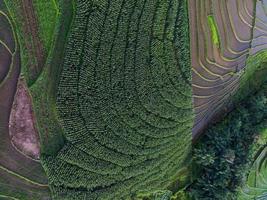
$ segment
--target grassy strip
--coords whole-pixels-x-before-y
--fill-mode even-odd
[[[72,20],[73,8],[72,1],[68,1],[68,3],[62,1],[58,1],[59,5],[59,16],[57,22],[56,21],[55,35],[54,39],[51,45],[51,49],[44,70],[38,79],[35,83],[30,89],[33,100],[34,110],[36,114],[37,118],[38,129],[41,137],[42,152],[46,154],[52,154],[56,152],[61,148],[64,143],[63,133],[60,125],[58,122],[58,118],[56,112],[55,98],[56,98],[57,87],[62,66],[62,59],[64,56],[65,43],[67,38],[68,31]]]
[[[29,46],[33,46],[33,39],[31,35],[25,34],[24,28],[26,22],[22,15],[22,6],[20,0],[4,0],[9,12],[11,17],[14,22],[17,31],[18,41],[20,45],[21,62],[22,68],[22,73],[25,78],[28,85],[32,85],[37,78],[32,72],[30,68],[32,66],[37,66],[37,58],[26,47],[28,42],[32,44]],[[47,1],[33,1],[34,6],[37,12],[36,12],[39,23],[39,33],[41,40],[44,44],[45,49],[45,53],[48,54],[50,50],[56,22],[58,15],[58,10],[57,5],[54,0]]]
[[[52,199],[48,196],[50,196],[49,188],[47,187],[40,187],[30,184],[27,182],[7,173],[3,173],[3,171],[0,171],[0,195],[7,197],[10,199],[15,198],[13,199],[28,200],[49,200]]]
[[[216,22],[213,15],[208,15],[207,18],[208,23],[211,33],[212,40],[213,44],[219,48],[220,46],[220,41],[218,29]]]
[[[18,172],[11,171],[15,169],[10,170],[3,166],[0,166],[0,190],[1,198],[15,199],[18,198],[21,200],[29,200],[27,199],[39,200],[44,198],[49,200],[49,190],[48,185],[41,184],[31,180],[19,174],[21,171],[24,175],[25,171],[27,175],[31,176],[31,174],[36,175],[36,171],[40,172],[41,166],[40,164],[36,164],[29,161],[25,156],[24,160],[22,155],[20,165],[16,160],[13,164],[14,154],[7,149],[12,146],[8,144],[5,140],[10,140],[7,138],[3,138],[3,142],[4,146],[1,147],[5,149],[5,145],[9,154],[7,155],[11,157],[9,165],[15,167]],[[1,8],[1,12],[8,20],[12,28],[14,40],[15,40],[15,51],[13,55],[11,67],[8,76],[6,77],[7,81],[11,78],[13,81],[9,80],[10,84],[15,83],[19,72],[20,66],[19,59],[18,54],[19,56],[19,47],[17,37],[17,32],[19,32],[16,26],[12,17],[10,17],[11,13],[10,13],[8,8],[4,7],[5,4],[2,2]],[[43,174],[38,173],[39,177],[46,176]],[[4,130],[3,134],[7,134],[6,137],[9,133]],[[18,73],[15,78],[13,73]],[[3,150],[2,153],[5,154],[6,150]],[[10,88],[5,88],[9,90],[13,90]],[[17,65],[17,69],[13,68]],[[5,97],[5,91],[3,91],[4,95]],[[27,167],[25,163],[28,163]],[[17,70],[16,72],[13,70]],[[34,164],[34,166],[30,165]],[[0,113],[5,114],[6,113]]]
[[[16,33],[13,26],[15,24],[13,24],[11,19],[10,18],[8,13],[7,15],[8,9],[5,7],[1,7],[0,14],[2,15],[8,20],[9,24],[11,27],[13,35],[13,37],[15,44],[15,48],[13,53],[11,53],[12,57],[12,61],[10,65],[10,68],[7,75],[5,77],[0,83],[0,88],[4,85],[5,81],[10,78],[10,76],[12,73],[13,65],[13,61],[18,50],[18,46],[17,41]]]
[[[38,1],[33,1],[33,4],[37,15],[39,27],[40,27],[40,36],[45,48],[45,52],[48,54],[49,51],[52,43],[53,41],[53,37],[54,31],[56,24],[57,19],[59,15],[59,11],[56,3],[55,0],[48,0],[44,1],[36,0]]]
[[[29,66],[32,64],[36,64],[37,62],[36,57],[32,56],[25,47],[27,42],[33,44],[33,42],[32,38],[28,35],[24,35],[23,29],[24,23],[23,19],[21,16],[21,12],[19,6],[20,5],[18,0],[4,0],[5,3],[8,9],[9,13],[16,28],[16,32],[18,40],[18,42],[20,45],[21,64],[22,68],[22,73],[24,76],[28,84],[29,84],[33,81],[31,76],[30,75],[30,71]]]

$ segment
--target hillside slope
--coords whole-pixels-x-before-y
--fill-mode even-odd
[[[139,191],[146,190],[147,192],[168,187],[175,180],[175,176],[184,165],[187,158],[190,154],[191,140],[191,131],[193,120],[189,48],[187,6],[186,1],[170,1],[166,2],[158,1],[93,1],[77,0],[76,5],[76,13],[69,38],[58,90],[57,106],[66,139],[64,147],[54,155],[43,155],[43,162],[48,175],[51,188],[55,199],[123,199],[135,196]]]

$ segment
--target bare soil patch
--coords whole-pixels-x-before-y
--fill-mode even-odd
[[[7,79],[3,83],[0,87],[0,139],[0,166],[2,166],[29,179],[36,182],[44,184],[48,183],[47,182],[47,178],[43,169],[40,163],[34,160],[27,157],[20,152],[15,149],[11,142],[9,131],[9,121],[12,105],[16,91],[17,81],[19,77],[20,69],[20,59],[19,52],[16,52],[13,59],[13,63],[11,67],[11,70]]]
[[[35,126],[35,120],[32,107],[32,103],[30,94],[26,85],[25,81],[21,78],[18,82],[17,90],[15,96],[11,112],[9,124],[9,132],[11,139],[12,144],[16,147],[16,149],[20,151],[30,157],[34,159],[39,159],[40,155],[40,143],[39,136],[37,130]]]

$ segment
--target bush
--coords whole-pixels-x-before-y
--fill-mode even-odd
[[[266,89],[265,89],[256,95],[252,96],[245,102],[238,106],[233,112],[229,114],[224,121],[209,128],[199,142],[194,148],[194,160],[196,167],[201,169],[199,176],[190,188],[191,193],[195,199],[207,199],[213,200],[218,199],[236,199],[236,189],[241,183],[251,162],[250,150],[252,147],[252,143],[257,135],[257,131],[261,124],[267,116],[267,102]]]

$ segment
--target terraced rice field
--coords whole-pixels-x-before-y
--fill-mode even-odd
[[[246,64],[246,60],[249,55],[249,51],[252,39],[253,23],[253,17],[250,17],[254,8],[252,0],[215,1],[207,0],[201,1],[193,0],[189,0],[189,4],[191,5],[190,12],[191,40],[191,48],[192,70],[194,106],[196,116],[193,131],[193,137],[197,135],[214,117],[227,108],[229,98],[235,93],[238,88],[239,79]],[[215,22],[218,29],[218,34],[220,46],[216,45],[212,40],[212,31],[208,23],[207,16],[213,16]]]
[[[267,11],[266,9],[267,5],[267,1],[265,0],[260,0],[262,1],[257,1],[256,6],[256,14],[255,25],[253,31],[253,37],[250,54],[253,55],[254,55],[259,52],[267,49]],[[249,17],[253,17],[252,13],[251,12]]]
[[[208,0],[199,1],[195,0],[189,0],[190,7],[191,49],[191,57],[193,70],[192,75],[192,80],[194,104],[196,118],[193,130],[193,137],[195,137],[213,120],[229,110],[231,106],[231,97],[235,94],[239,87],[240,78],[244,71],[248,57],[254,55],[262,50],[267,48],[265,44],[267,20],[266,13],[263,12],[266,1],[257,1],[256,9],[253,0],[212,1]],[[219,42],[219,46],[212,41],[214,37],[214,31],[209,23],[208,17],[213,17],[218,32]],[[254,13],[257,13],[256,19]]]
[[[1,54],[1,59],[6,60],[11,59],[11,62],[6,62],[4,67],[5,71],[0,71],[0,76],[3,77],[0,84],[0,108],[1,112],[0,119],[0,175],[1,178],[0,183],[0,197],[5,196],[18,197],[22,196],[30,199],[33,198],[48,199],[49,195],[49,190],[47,184],[47,180],[41,165],[40,163],[26,157],[19,152],[13,147],[9,137],[9,117],[15,93],[20,70],[20,54],[19,48],[14,31],[12,26],[12,22],[2,1],[0,1],[0,20],[6,23],[0,23],[1,34],[0,35],[2,47],[6,49],[6,54]]]

